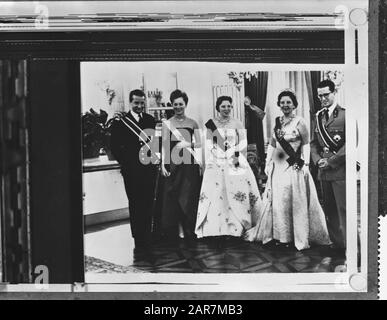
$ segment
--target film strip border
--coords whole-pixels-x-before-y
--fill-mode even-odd
[[[26,69],[28,63],[24,60],[0,60],[0,139],[1,161],[0,171],[1,175],[1,221],[3,244],[2,251],[3,261],[4,281],[11,283],[30,282],[31,275],[30,270],[29,221],[29,199],[28,176],[28,145],[27,116],[27,76]]]
[[[387,50],[387,0],[380,1],[379,22],[379,43],[380,61],[379,76],[380,82],[379,86],[380,92],[380,101],[379,122],[380,126],[379,137],[380,146],[379,151],[380,166],[379,185],[379,195],[380,199],[379,204],[379,211],[381,215],[387,215],[387,126],[385,122],[387,119]]]
[[[165,5],[158,9],[168,11],[163,13],[154,12],[148,8],[147,12],[140,13],[140,9],[125,3],[95,8],[84,4],[80,6],[73,6],[60,3],[63,13],[58,10],[58,4],[62,1],[54,1],[50,4],[39,3],[27,6],[15,4],[13,12],[0,11],[0,31],[20,31],[27,32],[40,30],[45,31],[75,31],[122,30],[177,29],[183,28],[208,30],[212,29],[251,30],[264,29],[268,30],[285,28],[294,30],[308,28],[313,28],[322,30],[337,29],[344,29],[346,21],[345,11],[339,5],[333,13],[321,13],[321,8],[316,8],[315,12],[303,13],[294,8],[289,8],[288,13],[280,13],[270,12],[269,8],[258,7],[251,1],[247,8],[238,12],[234,5],[233,12],[225,12],[224,3],[219,1],[218,12],[207,13],[202,3],[199,7],[189,2],[185,7],[185,11],[174,8],[173,3]],[[149,6],[155,6],[155,2],[147,1]],[[189,12],[191,10],[199,12]]]
[[[285,31],[257,31],[214,30],[210,31],[194,30],[189,31],[185,30],[165,31],[155,30],[153,31],[114,31],[76,32],[56,32],[6,33],[0,32],[0,57],[7,59],[15,58],[24,59],[28,57],[50,60],[110,60],[131,61],[135,60],[150,61],[165,60],[178,61],[213,61],[259,63],[299,63],[340,64],[344,63],[344,30],[319,31],[311,30]]]

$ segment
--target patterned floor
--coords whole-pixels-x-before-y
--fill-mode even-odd
[[[330,251],[323,247],[316,247],[300,252],[293,248],[280,248],[273,245],[264,246],[246,242],[236,238],[230,238],[221,240],[207,239],[197,240],[188,244],[183,240],[171,242],[161,242],[153,246],[152,250],[146,254],[142,253],[138,254],[133,254],[133,243],[130,236],[125,235],[125,241],[129,241],[125,250],[127,254],[126,258],[116,259],[113,263],[114,258],[105,259],[89,255],[86,249],[86,273],[134,273],[138,272],[165,273],[283,273],[306,272],[341,272],[346,260],[336,253]],[[114,252],[114,239],[109,238],[112,243],[112,249]],[[117,249],[117,255],[122,253]]]

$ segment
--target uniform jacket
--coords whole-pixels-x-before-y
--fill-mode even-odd
[[[345,162],[345,142],[336,153],[327,150],[323,141],[319,133],[316,125],[315,125],[314,135],[310,144],[311,146],[311,156],[313,161],[317,166],[317,162],[322,158],[327,158],[328,160],[329,167],[325,169],[319,169],[318,178],[320,180],[332,181],[341,180],[345,180],[345,173],[346,169]],[[345,141],[345,109],[338,105],[337,105],[327,121],[323,120],[328,133],[332,137],[337,141]],[[323,108],[316,114],[315,122],[317,117],[324,117]]]

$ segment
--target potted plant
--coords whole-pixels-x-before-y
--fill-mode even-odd
[[[112,157],[110,150],[110,126],[113,119],[108,120],[108,115],[105,111],[100,109],[99,113],[92,108],[82,116],[82,124],[83,146],[83,158],[85,159],[98,158],[101,152],[102,148],[108,156],[110,161]]]
[[[104,142],[103,149],[107,156],[109,160],[115,160],[115,158],[112,153],[111,148],[111,125],[115,119],[114,117],[110,119],[104,124]]]

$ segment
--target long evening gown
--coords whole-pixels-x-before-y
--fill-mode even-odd
[[[241,237],[244,232],[252,227],[257,216],[261,202],[261,198],[254,175],[245,158],[239,157],[240,166],[235,166],[235,158],[231,157],[225,157],[226,154],[220,150],[218,145],[212,142],[206,141],[206,147],[208,156],[206,156],[206,163],[199,200],[198,212],[195,231],[198,238],[213,236],[230,236]],[[227,140],[231,145],[235,144],[238,134],[234,127],[218,128],[219,132],[223,137],[227,136]]]
[[[181,156],[185,153],[191,158],[189,163],[176,164],[172,159],[166,167],[170,172],[170,176],[165,178],[164,185],[164,194],[162,216],[162,224],[164,232],[171,237],[177,237],[179,234],[179,225],[183,227],[184,237],[188,238],[192,238],[194,234],[198,201],[201,180],[199,166],[195,161],[193,157],[186,150],[182,149],[177,153]],[[178,127],[176,128],[186,141],[193,142],[194,127]],[[174,138],[170,138],[170,152],[173,153],[173,149],[179,141]],[[170,137],[172,137],[172,133],[169,131]]]
[[[273,154],[273,166],[267,182],[266,189],[263,195],[263,199],[264,203],[258,217],[256,226],[248,231],[245,235],[246,240],[266,243],[274,239],[282,243],[293,243],[298,250],[306,249],[310,247],[310,243],[325,245],[331,244],[328,232],[324,212],[319,202],[315,185],[312,176],[308,170],[306,174],[301,170],[296,170],[288,164],[287,160],[288,156],[283,149],[273,134],[276,144]],[[298,129],[299,122],[304,120],[300,117],[296,116],[289,123],[282,127],[284,134],[284,139],[292,146],[295,151],[301,146],[302,142],[301,135]]]

